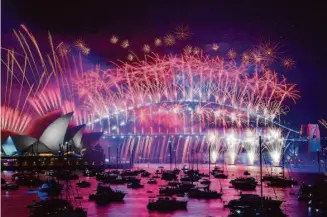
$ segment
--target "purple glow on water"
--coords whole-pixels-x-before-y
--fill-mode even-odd
[[[220,192],[220,185],[223,189],[223,194],[222,199],[212,200],[206,200],[188,199],[187,211],[178,211],[166,213],[153,212],[149,212],[147,208],[147,204],[150,196],[158,195],[158,186],[166,184],[167,182],[157,178],[158,184],[156,185],[146,183],[149,178],[142,178],[141,184],[145,184],[145,188],[139,189],[130,189],[123,185],[111,185],[113,189],[120,189],[127,193],[123,203],[113,203],[103,207],[97,206],[94,202],[88,201],[88,195],[95,192],[97,182],[94,177],[84,177],[80,173],[80,180],[86,180],[91,182],[91,187],[82,189],[78,188],[78,194],[84,198],[76,201],[81,203],[83,208],[86,208],[90,217],[115,216],[113,217],[126,216],[132,217],[145,216],[172,216],[176,217],[193,216],[227,216],[229,213],[229,209],[223,207],[223,203],[238,198],[239,191],[229,187],[229,180],[237,177],[242,176],[245,170],[248,170],[252,176],[259,180],[259,169],[257,166],[227,165],[229,179],[219,179],[211,178],[212,183],[211,188]],[[25,207],[34,200],[39,200],[38,194],[25,187],[20,187],[19,191],[10,191],[12,192],[1,191],[1,202],[2,204],[1,215],[8,217],[19,217],[28,215],[28,209]],[[304,217],[308,216],[308,210],[306,204],[297,200],[297,195],[300,184],[292,188],[271,188],[264,186],[264,195],[285,201],[281,207],[288,216],[295,216]],[[293,171],[292,177],[297,179],[300,183],[303,181],[314,181],[308,179],[314,177],[313,173],[310,175]],[[158,167],[158,164],[143,164],[136,166],[145,169],[153,174]],[[272,171],[275,173],[281,172],[281,168],[265,168],[263,170],[265,174]],[[201,172],[208,173],[208,164],[200,164],[199,168]],[[1,176],[8,180],[11,180],[9,172]],[[256,191],[248,192],[260,194],[260,186],[257,187]],[[77,182],[72,180],[72,186],[75,188]],[[164,169],[169,169],[170,166],[166,164]],[[153,193],[147,193],[150,189]],[[292,192],[296,194],[289,194]]]

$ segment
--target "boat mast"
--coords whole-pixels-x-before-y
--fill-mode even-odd
[[[116,158],[117,162],[116,162],[117,164],[116,167],[118,171],[118,163],[119,165],[118,159],[119,145],[118,143],[117,148],[117,154]]]
[[[110,170],[110,145],[108,145],[108,167]]]
[[[209,145],[209,151],[208,149],[209,159],[209,181],[210,179],[210,168],[211,164],[210,166],[211,161],[210,163],[211,158],[210,160],[211,156],[211,145]]]
[[[260,181],[261,185],[260,185],[261,201],[261,206],[263,209],[263,191],[262,176],[262,146],[261,148],[262,144],[261,136],[259,136],[259,151],[260,155],[259,153],[260,161]]]
[[[172,148],[171,141],[169,141],[169,145],[170,159],[170,170],[172,170]]]
[[[175,154],[175,168],[177,168],[177,152],[176,154],[177,150],[176,149],[174,150]]]
[[[282,149],[282,177],[284,180],[285,176],[284,165],[284,150],[285,152],[284,148],[285,148],[283,144]]]

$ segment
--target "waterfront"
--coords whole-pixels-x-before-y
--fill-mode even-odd
[[[123,185],[111,185],[113,189],[119,189],[127,193],[123,203],[113,203],[103,207],[97,206],[94,202],[88,201],[88,195],[95,192],[97,182],[94,177],[85,177],[80,173],[80,180],[86,180],[92,183],[90,188],[78,189],[78,195],[83,197],[83,199],[75,200],[76,203],[81,203],[83,208],[87,209],[89,216],[94,217],[115,216],[113,217],[126,216],[138,217],[149,216],[207,216],[224,217],[229,215],[229,209],[223,207],[223,204],[233,199],[238,198],[239,191],[229,187],[229,181],[234,178],[242,176],[245,170],[249,171],[252,176],[259,180],[259,168],[255,166],[229,165],[227,167],[229,179],[216,179],[211,176],[211,188],[215,190],[220,191],[221,186],[224,194],[221,199],[213,200],[206,200],[188,199],[187,211],[178,211],[166,213],[149,212],[147,208],[147,204],[150,196],[154,196],[158,195],[158,186],[166,184],[166,181],[158,179],[158,185],[150,185],[146,183],[149,178],[142,178],[140,182],[146,186],[140,189],[130,189]],[[25,207],[34,200],[40,200],[36,191],[32,191],[26,187],[20,187],[19,191],[1,191],[2,205],[1,215],[8,217],[15,217],[28,216],[28,209]],[[305,217],[310,216],[306,203],[297,201],[297,193],[300,185],[291,188],[271,188],[264,185],[264,195],[273,198],[277,198],[284,201],[281,207],[285,214],[289,216],[294,216]],[[300,184],[304,181],[314,183],[314,174],[307,175],[305,173],[293,171],[291,177],[298,180]],[[153,174],[159,165],[155,164],[139,164],[134,168],[142,168],[147,170]],[[281,172],[281,168],[275,167],[263,167],[264,174],[271,170],[275,173]],[[208,164],[201,164],[199,166],[200,172],[208,173]],[[10,172],[1,173],[6,180],[10,180]],[[248,193],[255,193],[260,194],[260,186],[257,186],[256,191],[251,191]],[[76,181],[71,181],[73,188],[76,189]],[[168,170],[170,166],[166,164],[164,168]],[[154,193],[146,193],[149,189]]]

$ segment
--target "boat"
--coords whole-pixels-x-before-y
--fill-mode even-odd
[[[44,182],[38,178],[34,176],[28,175],[24,175],[17,177],[15,180],[16,184],[24,186],[33,187],[41,185]]]
[[[76,180],[80,177],[78,175],[70,171],[62,171],[58,173],[57,174],[57,179],[62,180]]]
[[[27,206],[30,211],[30,217],[53,217],[58,216],[62,217],[66,216],[85,217],[87,216],[87,212],[83,209],[78,207],[79,208],[74,208],[72,204],[67,200],[63,199],[59,199],[55,198],[57,199],[51,199],[43,200],[38,202],[34,202],[33,204]]]
[[[157,181],[154,179],[149,179],[147,183],[150,184],[157,184]]]
[[[87,188],[91,186],[91,183],[86,181],[79,181],[76,185],[81,188]]]
[[[203,179],[203,180],[199,182],[201,183],[199,184],[208,185],[212,182],[211,181],[207,179]]]
[[[292,187],[294,185],[298,185],[298,182],[297,181],[293,179],[289,179],[280,177],[277,177],[267,183],[268,186],[275,187]]]
[[[280,206],[283,201],[271,199],[263,196],[262,171],[262,151],[260,151],[260,177],[261,183],[260,188],[261,196],[254,194],[241,194],[239,199],[232,200],[225,206],[229,208],[231,212],[231,216],[240,216],[244,217],[249,216],[249,217],[258,216],[270,216],[274,217],[281,216],[286,216],[281,212]],[[231,181],[234,187],[241,187],[247,190],[251,190],[250,189],[254,190],[257,183],[253,177],[249,177],[245,178],[238,178]],[[259,150],[262,150],[262,143],[261,136],[259,136]]]
[[[83,175],[86,177],[92,177],[96,176],[97,172],[96,174],[96,171],[87,169],[83,171]]]
[[[162,172],[162,174],[161,179],[164,180],[168,181],[177,180],[177,175],[173,173],[169,172]]]
[[[156,179],[161,177],[160,176],[154,175],[153,174],[152,179]]]
[[[264,197],[260,197],[259,195],[253,194],[241,194],[239,199],[231,200],[226,207],[230,208],[245,207],[259,208],[262,205],[267,208],[272,209],[279,209],[281,204],[282,204],[282,201],[278,200],[274,200],[270,198]]]
[[[129,184],[128,183],[127,188],[138,189],[139,188],[143,188],[144,186],[145,185],[140,185],[142,184],[135,182],[133,182]]]
[[[257,183],[255,179],[256,178],[251,177],[243,178],[245,177],[241,177],[230,181],[234,188],[240,190],[250,190],[248,191],[254,190],[256,189]]]
[[[173,174],[174,172],[177,176],[180,172],[180,169],[176,168],[173,170]]]
[[[269,175],[264,175],[262,179],[262,182],[267,182],[272,181],[280,177],[278,175],[274,175],[268,174]]]
[[[159,190],[159,194],[162,195],[172,195],[183,194],[188,191],[187,190],[182,188],[178,186],[167,186],[163,187],[160,187]]]
[[[191,189],[195,187],[195,185],[190,182],[181,182],[183,183],[179,183],[172,185],[164,186],[159,188],[159,192],[160,194],[171,195],[183,194],[187,192]]]
[[[148,210],[164,211],[184,210],[188,209],[187,208],[187,201],[181,201],[174,199],[176,198],[171,198],[165,197],[167,198],[161,198],[161,197],[156,200],[152,199],[151,198],[147,206]]]
[[[229,176],[223,173],[217,173],[213,176],[216,178],[221,179],[227,179],[228,177]]]
[[[134,171],[129,170],[125,170],[121,173],[120,174],[122,177],[127,176],[137,176],[140,172],[136,170]]]
[[[250,171],[244,171],[243,175],[244,174],[246,176],[252,175],[248,172]]]
[[[119,176],[115,174],[110,174],[107,176],[105,176],[102,180],[103,183],[111,184],[122,185],[126,183],[126,179],[121,177],[122,176]]]
[[[45,193],[49,196],[53,197],[55,196],[59,196],[63,188],[64,187],[52,178],[45,183],[40,186],[39,191],[40,192]]]
[[[104,178],[106,174],[105,172],[100,172],[96,174],[96,180],[98,181],[102,181]]]
[[[325,183],[319,183],[312,185],[305,184],[301,185],[300,190],[299,188],[299,193],[298,200],[301,201],[308,201],[312,199],[312,198],[319,197],[319,195],[327,195],[327,183],[323,182]]]
[[[188,193],[188,195],[190,198],[203,199],[214,199],[221,198],[221,197],[223,193],[220,193],[216,191],[209,190],[201,190],[197,188],[193,188],[195,189],[191,189]]]
[[[124,192],[120,191],[117,190],[117,191],[112,190],[110,186],[100,184],[97,186],[97,190],[95,194],[93,194],[89,195],[89,200],[94,201],[99,205],[105,205],[111,202],[122,202],[126,194]]]
[[[18,190],[19,189],[19,185],[12,183],[7,183],[1,186],[1,190],[6,190],[6,191],[10,190],[11,191]]]
[[[286,215],[279,209],[272,209],[274,210],[267,208],[255,208],[248,206],[241,206],[243,207],[239,207],[231,208],[230,211],[231,211],[230,215],[227,216],[230,217],[271,217],[284,217],[288,216]]]
[[[217,166],[215,166],[211,173],[213,175],[217,174],[218,173],[223,173],[224,171]]]
[[[145,171],[146,172],[141,173],[141,177],[149,177],[151,174],[149,172]]]

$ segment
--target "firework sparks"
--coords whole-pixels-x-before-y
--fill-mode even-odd
[[[291,69],[295,67],[295,61],[294,60],[290,58],[287,58],[283,60],[283,66],[288,69]]]
[[[327,121],[323,119],[317,121],[319,122],[319,123],[327,129]]]
[[[190,38],[191,37],[191,33],[188,26],[182,25],[181,26],[177,26],[174,33],[177,39],[181,40],[185,40]]]
[[[212,46],[212,50],[217,51],[219,49],[219,45],[217,43],[213,43]]]
[[[192,50],[193,50],[192,46],[188,45],[182,50],[184,50],[184,54],[187,55],[188,55],[192,54]]]
[[[113,44],[117,44],[119,40],[117,36],[115,35],[114,35],[110,38],[110,42]]]
[[[294,84],[289,84],[285,78],[279,78],[277,73],[269,68],[270,59],[274,59],[276,51],[274,47],[264,46],[248,51],[242,55],[242,62],[236,61],[224,61],[224,57],[218,56],[214,57],[206,56],[199,47],[189,46],[184,47],[184,55],[166,55],[148,54],[141,60],[129,49],[126,62],[118,62],[116,66],[104,69],[99,66],[86,68],[82,63],[76,62],[72,54],[59,59],[60,49],[66,45],[61,43],[49,58],[43,58],[34,66],[33,60],[27,55],[20,60],[10,51],[3,62],[7,71],[6,84],[6,93],[14,91],[13,84],[18,83],[22,93],[17,98],[26,99],[16,104],[17,109],[7,110],[8,117],[2,117],[1,126],[16,131],[23,131],[31,118],[23,115],[31,111],[35,114],[42,115],[47,112],[60,108],[66,112],[74,110],[77,123],[90,123],[88,127],[106,131],[109,135],[114,133],[129,134],[189,134],[208,132],[206,136],[189,136],[176,139],[179,149],[185,144],[185,149],[181,150],[184,160],[188,147],[196,146],[198,150],[205,151],[206,144],[211,144],[212,148],[211,162],[216,161],[222,148],[224,148],[231,163],[235,163],[239,152],[243,145],[247,152],[249,164],[253,164],[257,158],[258,149],[257,144],[257,133],[253,130],[244,135],[244,128],[269,126],[275,118],[285,113],[285,100],[289,99],[296,100],[299,96]],[[273,129],[267,131],[264,137],[264,143],[275,164],[279,163],[282,149],[285,145],[280,131]],[[175,44],[175,35],[170,34],[153,45],[158,46],[163,43],[168,46]],[[140,138],[138,143],[142,145],[146,157],[151,147],[151,139]],[[162,140],[162,150],[159,155],[163,156],[167,149],[170,137]],[[35,74],[35,80],[27,79],[25,73],[30,67]],[[74,45],[81,51],[86,46],[82,40]],[[128,40],[118,42],[118,37],[116,42],[126,49],[129,45]],[[237,58],[235,50],[230,50],[227,55],[231,59]],[[222,132],[211,132],[213,126],[223,128]],[[146,43],[143,47],[143,52],[150,52],[150,45]],[[6,98],[4,105],[10,108],[10,104]],[[212,44],[212,50],[220,49]],[[12,65],[14,63],[21,61],[19,66]],[[26,105],[30,110],[20,109]],[[257,73],[248,73],[255,68]],[[320,121],[325,126],[325,121]],[[19,39],[23,40],[18,33]]]
[[[196,55],[200,54],[201,50],[199,47],[194,47],[193,50],[193,54]]]
[[[129,46],[130,45],[128,40],[124,40],[123,42],[122,40],[121,47],[124,48],[128,48]]]
[[[133,54],[129,54],[128,53],[127,58],[129,61],[133,61],[134,57],[134,55]]]
[[[151,45],[145,44],[144,44],[142,49],[144,53],[149,53],[151,49],[150,46]]]
[[[160,46],[162,45],[162,40],[160,38],[156,38],[154,41],[155,46],[159,47]]]
[[[227,54],[229,59],[235,59],[236,57],[236,51],[234,49],[230,49]]]
[[[69,45],[68,45],[64,43],[60,43],[60,44],[57,48],[60,56],[63,57],[67,56],[69,55],[71,50]]]
[[[75,46],[79,51],[85,55],[89,55],[90,53],[90,48],[87,47],[85,43],[82,39],[79,39],[75,41]]]
[[[170,34],[167,34],[164,38],[164,42],[166,46],[171,47],[169,46],[174,46],[176,42],[174,35]]]

